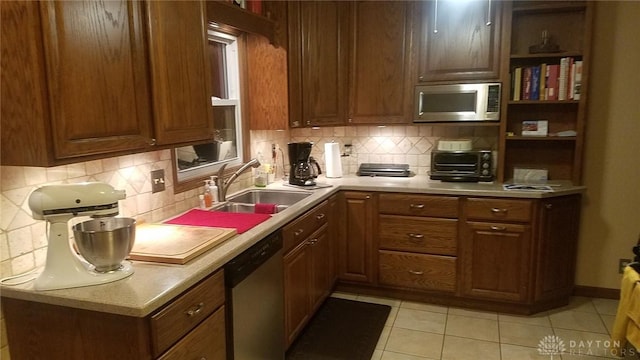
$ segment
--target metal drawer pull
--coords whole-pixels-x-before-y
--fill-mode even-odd
[[[407,233],[408,237],[409,237],[413,239],[420,240],[424,238],[424,235],[422,234],[411,233]]]
[[[185,312],[189,317],[192,317],[200,313],[202,310],[204,306],[204,302],[203,304],[202,302]]]
[[[317,220],[321,220],[325,218],[326,215],[323,213],[322,213],[316,216],[316,218]]]
[[[498,231],[502,231],[506,230],[506,227],[500,226],[491,226],[491,230]]]
[[[200,360],[207,360],[207,358],[205,357],[201,357]]]
[[[304,229],[298,229],[298,230],[294,232],[294,236],[296,236],[296,237],[304,233]]]
[[[318,238],[313,238],[315,239],[310,239],[308,243],[310,243],[308,244],[312,246],[314,245],[318,242]]]
[[[412,270],[408,270],[408,272],[414,275],[422,275],[425,273],[422,271]]]
[[[493,208],[492,207],[491,212],[495,214],[503,213],[507,213],[508,210],[506,209]]]
[[[422,209],[426,206],[423,204],[411,204],[408,206],[412,209]]]

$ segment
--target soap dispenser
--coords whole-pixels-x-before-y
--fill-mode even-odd
[[[210,189],[209,182],[211,180],[205,180],[204,196],[205,207],[209,209],[212,205],[213,201],[213,197]]]
[[[212,196],[212,203],[215,203],[219,201],[218,196],[218,187],[216,184],[217,176],[213,175],[211,177],[210,175],[209,189]]]

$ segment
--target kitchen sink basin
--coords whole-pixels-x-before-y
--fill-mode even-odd
[[[227,200],[229,203],[252,204],[264,203],[267,204],[276,204],[279,206],[290,206],[311,195],[309,192],[278,190],[248,190],[248,191],[228,197]]]
[[[237,203],[231,202],[227,202],[220,206],[212,208],[213,211],[229,212],[240,213],[255,213],[255,204]],[[282,211],[288,207],[287,205],[277,205],[275,211],[277,213]]]

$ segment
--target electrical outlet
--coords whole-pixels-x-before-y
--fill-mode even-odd
[[[618,270],[621,275],[624,271],[624,268],[630,263],[632,262],[631,259],[619,259],[619,268]]]
[[[159,170],[155,170],[151,171],[151,175],[152,193],[160,192],[165,190],[165,176],[164,169],[157,169]]]

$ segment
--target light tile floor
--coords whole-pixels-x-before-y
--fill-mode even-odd
[[[529,316],[521,316],[492,312],[478,311],[348,293],[335,292],[332,296],[346,299],[390,305],[391,311],[371,360],[506,360],[535,359],[576,360],[621,359],[610,354],[608,346],[618,304],[617,300],[576,297],[572,298],[570,304],[564,307]],[[557,340],[561,340],[565,350],[563,354],[542,355],[538,351],[538,344],[548,336],[555,336]]]

